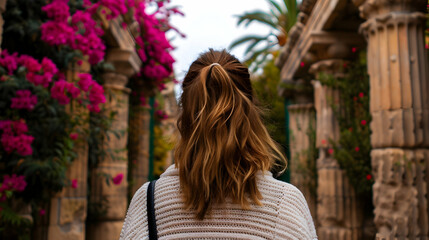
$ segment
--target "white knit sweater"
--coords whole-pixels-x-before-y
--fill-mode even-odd
[[[274,179],[270,173],[259,173],[257,177],[258,188],[262,195],[262,206],[252,205],[250,210],[243,210],[240,206],[229,201],[223,206],[214,206],[210,215],[206,216],[204,220],[197,220],[194,213],[184,209],[180,194],[178,170],[172,165],[160,177],[155,186],[155,213],[158,235],[158,239],[279,239],[317,239],[316,233],[311,215],[307,204],[301,192],[295,187],[290,184]],[[146,193],[148,182],[136,192],[130,204],[120,237],[120,239],[148,239],[148,227],[146,209]]]

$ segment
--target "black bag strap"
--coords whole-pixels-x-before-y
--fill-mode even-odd
[[[155,184],[156,180],[154,180],[149,183],[147,191],[147,212],[148,222],[149,236],[149,240],[157,240],[157,231],[155,215],[154,202],[154,198]]]

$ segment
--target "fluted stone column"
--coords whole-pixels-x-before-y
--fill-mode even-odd
[[[313,81],[314,91],[314,98],[316,113],[317,124],[316,133],[316,146],[319,150],[319,157],[317,161],[318,184],[317,189],[317,215],[318,235],[320,240],[353,240],[361,239],[362,235],[362,216],[356,196],[353,188],[349,183],[345,171],[341,169],[337,161],[330,150],[332,147],[330,141],[338,141],[340,131],[338,122],[334,114],[331,104],[339,105],[339,91],[323,85],[317,80]],[[317,76],[321,73],[331,74],[335,77],[341,76],[341,71],[343,64],[343,60],[323,60],[312,65],[310,71]]]
[[[293,185],[300,189],[306,199],[312,215],[313,219],[316,219],[317,207],[316,184],[316,160],[312,151],[316,151],[314,144],[315,142],[315,134],[316,120],[312,94],[312,85],[303,80],[299,80],[290,83],[290,88],[284,92],[284,97],[292,100],[295,103],[288,106],[289,118],[289,125],[290,147],[291,159],[289,159],[290,180]]]
[[[75,132],[79,134],[75,142],[74,152],[76,153],[76,157],[67,169],[66,175],[69,180],[77,180],[77,185],[75,189],[70,186],[63,188],[63,190],[51,199],[49,212],[49,222],[47,239],[52,240],[56,239],[85,240],[85,224],[87,209],[87,184],[88,148],[88,144],[84,135],[88,126],[88,122],[76,127]],[[75,82],[79,80],[78,73],[86,73],[90,71],[90,66],[87,61],[83,61],[82,65],[72,64],[66,72],[66,79],[70,82]],[[75,101],[73,101],[67,106],[67,110],[72,118],[87,118],[89,113],[87,109]],[[37,235],[39,239],[45,239],[43,232]],[[42,227],[39,231],[45,231]]]
[[[373,188],[373,198],[375,217],[374,221],[377,229],[377,239],[428,239],[428,217],[429,145],[429,78],[428,65],[424,42],[425,17],[423,13],[426,9],[427,0],[365,0],[360,7],[361,16],[368,20],[361,25],[361,31],[365,36],[368,42],[368,71],[370,78],[370,109],[372,120],[370,127],[372,132],[371,141],[373,149],[371,153],[373,173],[375,182]]]
[[[149,100],[150,91],[140,79],[133,83],[133,93],[135,92],[130,105],[129,129],[130,127],[128,144],[129,152],[129,160],[132,167],[130,172],[133,182],[130,190],[132,195],[146,182],[148,181],[149,169],[149,158],[150,118],[151,118],[150,113],[147,107],[143,106],[140,97],[143,96],[147,96],[146,100]]]
[[[111,131],[116,131],[119,137],[110,132],[104,139],[103,147],[107,153],[100,161],[92,173],[91,192],[90,200],[92,204],[99,204],[104,206],[106,211],[99,216],[90,216],[94,220],[89,223],[87,239],[118,239],[123,223],[126,212],[127,204],[127,181],[128,159],[126,150],[128,133],[128,105],[130,89],[125,87],[128,80],[127,76],[114,72],[103,74],[103,79],[106,98],[106,110],[105,115],[108,116],[113,112],[116,114],[111,125]],[[105,174],[114,177],[119,174],[123,174],[123,179],[120,184],[115,184],[111,182],[107,184],[105,178]]]

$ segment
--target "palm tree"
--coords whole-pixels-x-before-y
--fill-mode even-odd
[[[244,24],[245,27],[249,26],[252,22],[258,22],[267,25],[272,31],[268,34],[264,36],[252,34],[244,36],[234,41],[229,47],[231,49],[244,44],[249,44],[245,50],[245,61],[253,71],[257,70],[261,64],[265,61],[278,46],[283,46],[287,40],[288,32],[295,23],[297,18],[297,4],[296,0],[283,0],[281,4],[280,4],[274,0],[266,0],[270,5],[270,11],[266,12],[258,10],[252,12],[248,12],[238,16],[237,26]]]

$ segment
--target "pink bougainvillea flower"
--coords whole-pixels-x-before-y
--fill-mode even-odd
[[[53,87],[51,89],[51,97],[57,100],[60,104],[65,105],[69,103],[70,102],[70,98],[66,95],[66,93],[68,82],[63,79],[54,83]]]
[[[163,120],[168,118],[168,116],[165,112],[161,110],[157,110],[156,112],[155,110],[155,113],[159,118]]]
[[[25,66],[29,72],[36,72],[40,71],[42,67],[37,60],[30,56],[26,55],[21,55],[19,59],[19,62],[20,64]]]
[[[40,209],[39,211],[39,215],[42,216],[44,216],[46,214],[46,210],[44,209]]]
[[[357,50],[357,48],[356,47],[352,47],[352,51],[354,54]]]
[[[360,92],[359,95],[360,98],[363,98],[364,97],[364,93],[362,92]]]
[[[367,121],[365,120],[361,120],[361,125],[366,125],[367,123]]]
[[[25,156],[32,155],[33,151],[31,147],[31,145],[34,139],[34,137],[29,135],[28,135],[23,134],[19,135],[15,138],[16,142],[15,148],[16,148],[17,153],[23,156]]]
[[[5,48],[0,55],[0,65],[8,70],[8,74],[11,75],[13,74],[13,70],[14,71],[17,69],[18,65],[18,60],[17,53],[13,53],[12,55],[9,54]]]
[[[103,87],[96,82],[94,81],[91,85],[90,92],[89,90],[89,95],[90,105],[88,105],[88,109],[91,111],[95,112],[99,112],[100,111],[99,104],[105,103],[106,101],[105,94],[104,96],[104,91]]]
[[[124,174],[122,173],[118,173],[112,180],[112,181],[115,185],[119,185],[122,181],[124,177]]]
[[[44,57],[41,62],[42,68],[45,74],[48,73],[52,75],[55,75],[58,71],[58,70],[55,64],[48,58]]]
[[[88,91],[90,87],[94,82],[93,78],[92,80],[92,75],[88,73],[81,73],[77,75],[80,79],[77,84],[80,88],[81,89],[86,92]]]
[[[330,148],[329,150],[328,148],[328,152],[331,156],[334,152],[334,149]]]
[[[27,184],[25,180],[25,176],[18,176],[15,174],[10,175],[12,176],[6,175],[4,175],[3,178],[4,179],[2,185],[1,189],[2,191],[6,190],[13,191],[21,192],[24,191]]]
[[[65,105],[69,103],[70,102],[70,98],[69,98],[67,93],[69,93],[70,94],[72,98],[77,98],[80,94],[80,89],[74,86],[74,84],[66,81],[67,80],[62,79],[54,83],[53,87],[51,89],[51,97],[57,100],[60,104]]]
[[[78,139],[78,135],[79,137],[78,133],[70,133],[69,137],[73,140],[74,140]]]
[[[367,180],[371,180],[372,179],[372,175],[371,174],[367,174],[366,177]]]
[[[355,147],[355,151],[358,152],[360,151],[360,148],[359,147]]]
[[[78,187],[78,183],[77,179],[73,179],[72,181],[71,179],[71,186],[74,190],[75,189]]]
[[[326,144],[328,142],[324,139],[322,139],[321,142],[321,144]]]
[[[73,43],[75,38],[75,32],[72,27],[68,25],[69,24],[62,22],[48,21],[44,23],[43,23],[40,28],[41,32],[41,39],[50,45],[64,45]]]
[[[28,72],[26,75],[27,80],[37,86],[40,85],[46,88],[47,88],[52,81],[53,75],[49,74],[51,73],[46,73],[42,75],[32,72]]]
[[[305,65],[305,63],[304,62],[300,62],[300,67],[304,67]]]
[[[41,8],[45,13],[46,11],[47,16],[52,19],[59,22],[66,22],[68,18],[70,15],[69,11],[69,7],[67,3],[69,1],[59,0],[53,0],[52,2],[46,5]]]
[[[115,18],[121,14],[126,14],[128,10],[126,5],[125,2],[126,1],[110,0],[100,0],[100,4],[105,7],[109,9],[110,11],[106,18],[108,19],[112,19]]]
[[[24,109],[31,110],[34,108],[37,103],[37,97],[36,95],[32,95],[30,90],[17,90],[16,93],[16,97],[12,98],[11,99],[11,108],[18,109]]]

